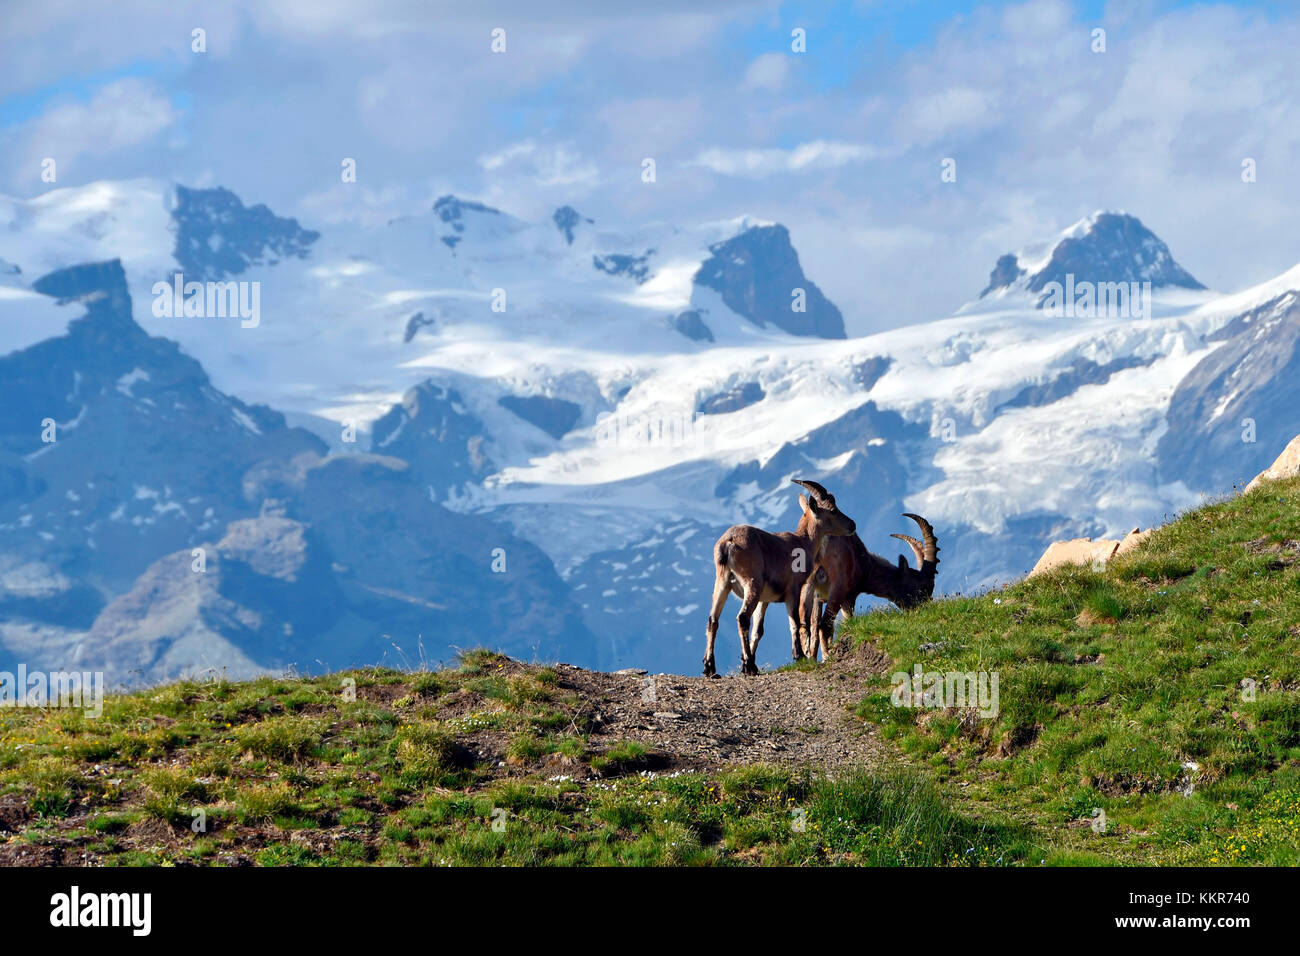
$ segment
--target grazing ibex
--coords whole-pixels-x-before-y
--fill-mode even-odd
[[[809,571],[815,566],[819,550],[835,536],[851,535],[857,530],[853,520],[839,511],[833,496],[817,482],[791,479],[811,492],[809,496],[798,496],[803,512],[795,532],[770,533],[749,525],[733,526],[718,539],[713,550],[716,574],[710,616],[707,623],[704,675],[716,676],[714,649],[720,614],[729,594],[735,592],[743,601],[737,620],[741,646],[742,674],[757,674],[756,649],[763,632],[763,617],[768,603],[785,603],[790,620],[793,657],[802,657],[803,649],[799,631],[800,596]],[[750,638],[751,621],[756,607],[759,611],[752,642]]]
[[[868,551],[858,536],[828,539],[819,556],[817,565],[806,580],[802,594],[800,617],[801,638],[806,655],[815,659],[819,646],[824,658],[832,638],[836,615],[842,612],[846,618],[852,617],[857,597],[863,593],[885,598],[904,610],[919,605],[931,599],[939,561],[937,539],[930,523],[916,514],[904,513],[919,525],[923,541],[902,533],[890,535],[908,543],[912,548],[918,568],[912,569],[901,554],[896,567],[884,558]]]

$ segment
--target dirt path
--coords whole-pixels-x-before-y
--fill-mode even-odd
[[[768,672],[752,677],[728,676],[714,679],[673,675],[650,675],[634,670],[611,673],[595,672],[567,665],[557,665],[561,684],[592,702],[593,738],[635,740],[669,756],[677,766],[705,769],[736,762],[779,762],[831,769],[846,764],[876,766],[886,749],[874,729],[854,716],[851,709],[861,700],[867,679],[888,669],[888,658],[869,646],[845,658],[824,664],[815,671]]]

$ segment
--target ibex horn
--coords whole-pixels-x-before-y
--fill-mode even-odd
[[[890,536],[905,541],[910,545],[913,551],[918,569],[921,567],[924,561],[924,555],[921,542],[911,536],[904,534],[895,533]]]
[[[827,503],[831,496],[829,492],[821,485],[815,481],[792,478],[791,481],[796,484],[801,485],[814,495],[820,505]]]
[[[940,549],[937,544],[937,538],[930,523],[918,515],[911,513],[904,513],[903,516],[911,519],[918,524],[924,541],[923,554],[918,556],[918,560],[924,560],[932,562],[937,565],[939,561],[937,554]]]

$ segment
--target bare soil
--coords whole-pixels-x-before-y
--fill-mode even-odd
[[[652,675],[635,670],[610,673],[589,671],[567,665],[557,665],[561,685],[591,702],[592,740],[633,740],[652,748],[667,765],[708,771],[734,763],[777,762],[829,770],[845,764],[875,766],[885,748],[872,727],[855,716],[852,709],[861,699],[869,679],[888,669],[888,657],[869,645],[810,670],[789,670],[716,678]]]

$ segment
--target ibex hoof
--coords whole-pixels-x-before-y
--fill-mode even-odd
[[[757,666],[753,661],[743,663],[742,673],[747,676],[755,676],[759,674],[759,670]]]
[[[717,677],[716,668],[714,662],[710,661],[705,661],[704,664],[703,674],[707,677]]]

